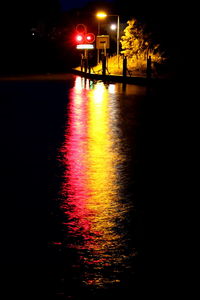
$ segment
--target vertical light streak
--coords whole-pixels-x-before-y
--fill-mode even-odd
[[[75,86],[71,91],[70,97],[70,101],[68,109],[69,119],[66,131],[65,142],[62,148],[63,163],[65,168],[64,181],[62,189],[63,202],[62,207],[66,215],[66,221],[67,231],[71,238],[69,236],[67,247],[74,248],[78,251],[85,270],[82,275],[83,282],[88,285],[100,286],[119,281],[117,274],[110,274],[109,278],[103,275],[106,268],[118,266],[122,266],[126,258],[123,253],[124,233],[121,227],[122,221],[126,214],[127,208],[120,203],[119,167],[123,160],[123,157],[116,142],[118,138],[116,129],[117,109],[116,100],[113,86],[110,93],[103,83],[97,83],[92,90],[82,88],[82,82],[77,78]]]
[[[77,77],[75,83],[75,87],[71,90],[69,107],[68,108],[68,117],[69,117],[64,144],[61,150],[63,157],[63,161],[65,169],[62,191],[64,200],[62,206],[68,218],[68,231],[73,235],[81,237],[84,239],[89,227],[89,222],[87,218],[86,201],[88,193],[85,175],[86,171],[85,155],[86,139],[87,134],[86,127],[86,109],[85,104],[87,99],[83,87],[83,83],[80,77]],[[67,247],[74,247],[74,245],[72,244]]]

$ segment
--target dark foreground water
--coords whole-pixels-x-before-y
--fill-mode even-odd
[[[168,177],[171,156],[173,111],[174,104],[170,99],[168,89],[97,82],[82,79],[77,76],[67,75],[64,80],[42,80],[4,81],[0,82],[1,100],[2,139],[1,172],[2,176],[1,205],[1,254],[0,258],[4,299],[20,296],[25,299],[43,297],[43,299],[130,299],[144,299],[150,295],[161,299],[173,285],[171,277],[167,282],[161,277],[168,269],[169,238],[166,233],[170,227],[169,222],[169,211],[171,212],[172,200],[169,196],[169,188],[173,175],[172,171]]]

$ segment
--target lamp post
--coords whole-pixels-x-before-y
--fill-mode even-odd
[[[96,15],[97,18],[99,19],[98,24],[98,35],[100,35],[100,20],[106,18],[107,16],[108,15],[104,12],[98,12]],[[97,49],[97,64],[99,64],[99,49]]]
[[[117,17],[117,53],[118,69],[119,67],[119,40],[120,24],[120,19],[119,15],[112,14],[108,14],[108,15],[104,12],[98,12],[96,15],[97,18],[99,19],[103,19],[107,17],[108,16],[112,16]],[[98,34],[100,34],[100,23],[98,23]]]
[[[117,53],[118,67],[119,69],[119,28],[120,26],[119,15],[117,15]]]

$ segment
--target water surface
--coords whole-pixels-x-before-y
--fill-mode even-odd
[[[131,291],[132,295],[140,295],[144,274],[144,237],[143,233],[144,221],[145,186],[144,181],[144,126],[146,102],[149,97],[149,90],[142,86],[95,82],[69,75],[64,79],[35,78],[27,80],[0,81],[3,128],[4,152],[1,163],[5,181],[2,205],[3,217],[2,237],[3,243],[1,261],[9,289],[10,281],[15,287],[15,293],[25,297],[30,293],[38,295],[38,287],[42,288],[44,297],[55,299],[80,299],[84,297],[95,299],[101,298],[112,299]]]
[[[63,275],[59,293],[71,296],[82,290],[90,295],[93,291],[94,295],[99,291],[119,291],[123,288],[130,289],[137,276],[138,241],[136,236],[139,212],[136,208],[138,197],[137,191],[139,183],[140,161],[139,153],[141,133],[142,129],[140,112],[143,98],[147,88],[135,86],[126,86],[126,90],[122,84],[105,84],[101,82],[94,82],[76,77],[74,87],[69,90],[69,101],[65,109],[66,122],[64,131],[63,142],[58,151],[57,156],[59,168],[62,169],[60,187],[57,199],[60,208],[63,213],[62,230],[62,238],[52,242],[52,247],[59,248],[65,258],[71,257],[70,270],[74,276],[74,280],[65,277],[69,266],[63,266]],[[75,290],[68,291],[69,281]]]

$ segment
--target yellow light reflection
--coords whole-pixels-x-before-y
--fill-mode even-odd
[[[97,83],[93,92],[92,99],[94,100],[92,100],[97,106],[99,102],[100,104],[101,102],[102,101],[104,97],[103,97],[106,92],[106,89],[103,83]]]
[[[88,105],[88,133],[87,166],[87,181],[90,191],[90,196],[87,200],[87,207],[91,213],[90,218],[91,224],[90,231],[93,237],[93,243],[89,242],[87,246],[92,252],[92,256],[89,257],[85,263],[93,265],[94,269],[100,270],[114,264],[120,263],[123,259],[119,257],[119,253],[117,249],[121,246],[121,236],[116,232],[117,220],[118,220],[123,218],[124,212],[119,203],[119,188],[117,183],[119,175],[117,171],[117,166],[123,161],[115,142],[116,138],[110,120],[109,106],[110,104],[109,93],[102,82],[96,85],[94,90],[90,91]],[[99,276],[99,273],[93,274],[93,279],[90,283],[88,273],[86,273],[86,283],[91,284],[102,285],[110,279]],[[112,252],[112,256],[108,254],[108,248]],[[113,278],[109,280],[113,282]]]

